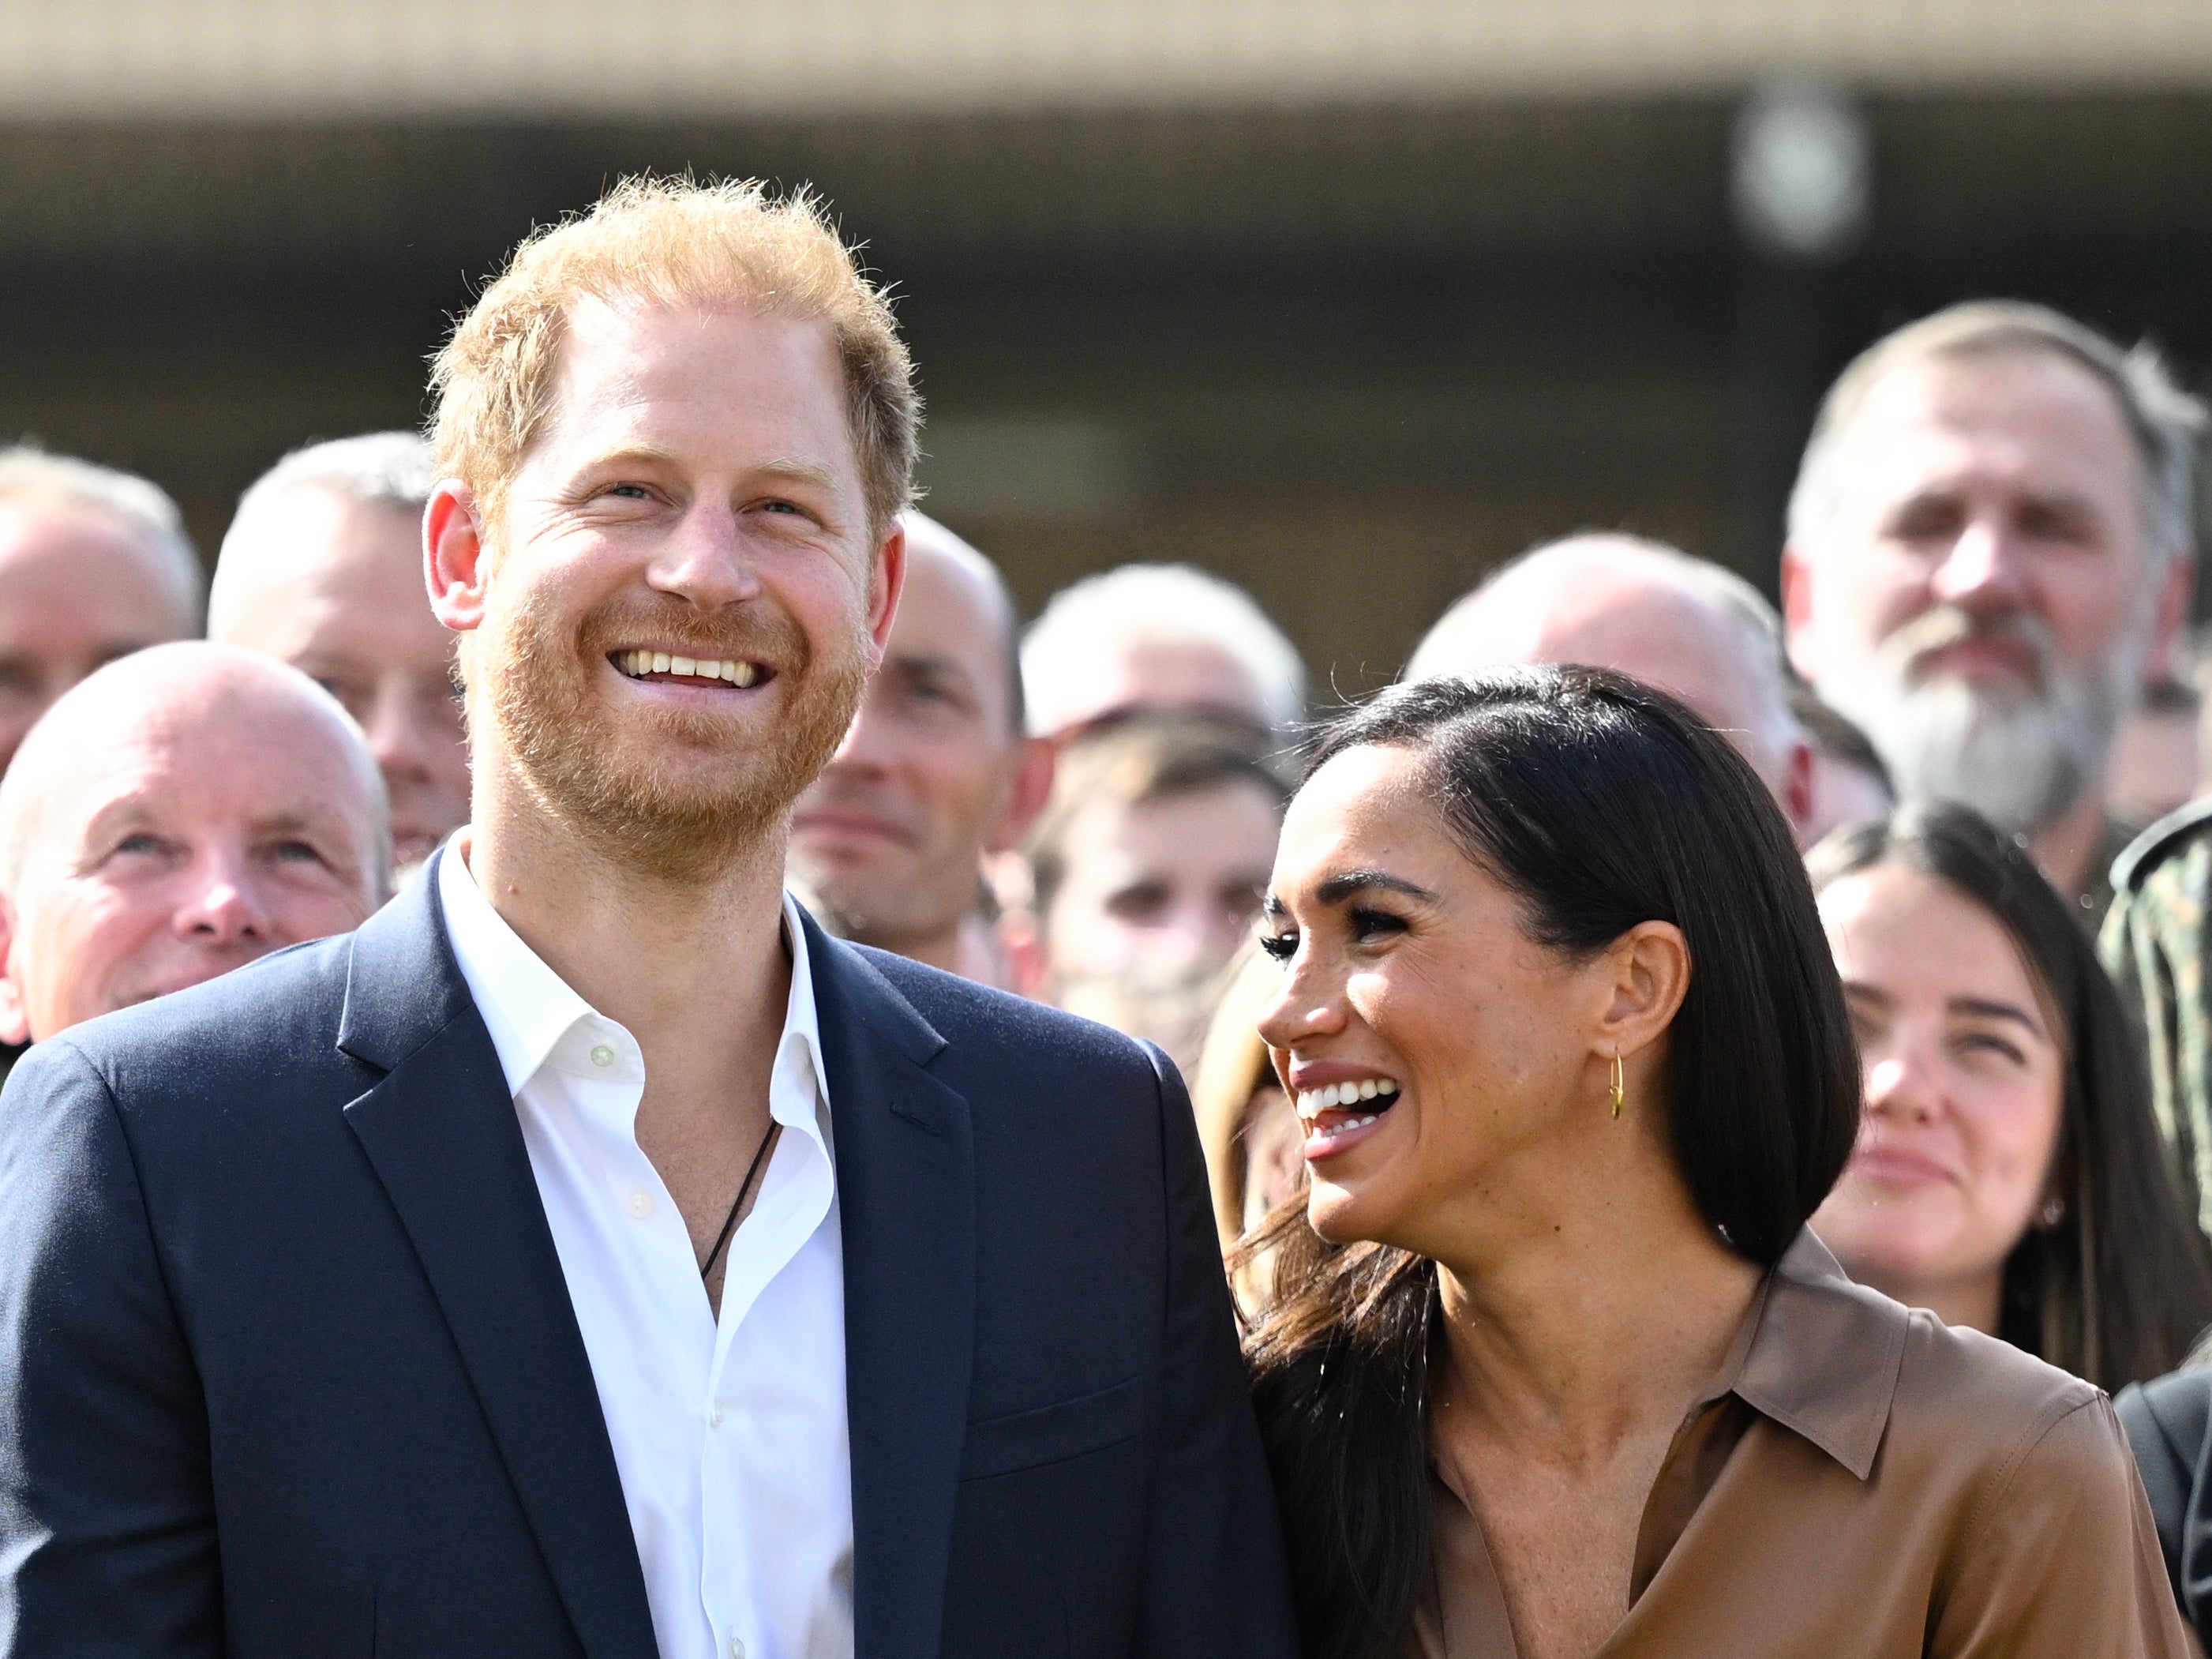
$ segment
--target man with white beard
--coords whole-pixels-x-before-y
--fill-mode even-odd
[[[2039,865],[2093,925],[2109,896],[2108,870],[2124,834],[2106,820],[2102,787],[2118,726],[2141,695],[2146,662],[2160,661],[2185,615],[2193,572],[2193,465],[2203,407],[2174,384],[2147,346],[2130,352],[2054,310],[2023,303],[1983,301],[1958,305],[1895,331],[1863,353],[1834,384],[1820,411],[1790,501],[1781,587],[1790,659],[1824,699],[1866,731],[1893,775],[1900,798],[1957,800],[2028,841]]]

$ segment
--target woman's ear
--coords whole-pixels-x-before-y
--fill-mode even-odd
[[[1598,1044],[1607,1054],[1632,1055],[1649,1045],[1669,1026],[1686,994],[1692,966],[1686,940],[1678,926],[1653,920],[1638,924],[1616,940],[1605,955],[1612,970],[1612,996],[1599,1024]]]

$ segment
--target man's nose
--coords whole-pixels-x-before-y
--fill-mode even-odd
[[[762,591],[755,563],[747,548],[739,514],[725,499],[703,495],[687,509],[655,552],[647,571],[647,580],[654,589],[685,599],[705,611],[757,599]]]
[[[871,685],[831,762],[831,768],[849,774],[880,775],[890,769],[893,743],[892,723],[878,703],[878,682]]]
[[[389,682],[380,685],[363,729],[372,755],[387,781],[423,784],[432,775],[435,744],[450,747],[454,738],[446,732],[433,730],[407,685]]]
[[[2025,597],[2025,573],[2018,543],[2007,526],[1993,514],[1978,514],[1969,520],[1934,573],[1930,588],[1937,600],[1975,611],[2012,609],[2022,604]]]
[[[270,911],[242,848],[216,848],[203,853],[191,871],[189,896],[173,915],[175,933],[194,943],[214,947],[257,944],[267,945],[276,943]]]

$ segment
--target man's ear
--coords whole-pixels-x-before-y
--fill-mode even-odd
[[[466,484],[447,478],[439,483],[426,505],[423,524],[426,581],[432,611],[448,629],[463,634],[480,626],[484,614],[490,564],[484,544],[484,528],[475,497]]]
[[[1811,742],[1801,737],[1792,745],[1789,755],[1781,803],[1791,826],[1793,839],[1801,852],[1809,850],[1814,800],[1816,757]]]
[[[2172,556],[2170,568],[2160,582],[2145,660],[2156,673],[2165,673],[2172,663],[2176,641],[2186,625],[2193,594],[2195,571],[2194,561],[2185,553]]]
[[[1818,665],[1812,643],[1812,574],[1809,558],[1793,544],[1785,545],[1781,555],[1778,586],[1786,654],[1790,664],[1801,678],[1813,682]]]
[[[983,849],[988,853],[1001,853],[1020,845],[1048,800],[1056,764],[1057,746],[1048,738],[1025,738],[1018,740],[1006,806],[995,832]]]
[[[17,932],[12,897],[0,893],[0,1042],[23,1044],[32,1040],[27,1008],[16,977],[15,947]]]
[[[880,664],[894,622],[906,572],[906,543],[902,522],[896,519],[872,555],[870,579],[868,629],[872,643],[872,667]]]

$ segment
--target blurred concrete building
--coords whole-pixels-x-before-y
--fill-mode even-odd
[[[1656,533],[1771,580],[1783,491],[1815,395],[1842,359],[1885,326],[1955,297],[2004,292],[2052,301],[2124,336],[2154,332],[2193,378],[2212,357],[2212,6],[2191,0],[0,0],[0,428],[148,471],[178,494],[210,548],[240,487],[298,441],[418,418],[423,358],[505,246],[629,170],[654,167],[812,182],[899,289],[928,396],[931,510],[1005,559],[1029,604],[1080,572],[1129,558],[1190,558],[1249,583],[1347,690],[1388,675],[1436,610],[1493,560],[1537,538],[1598,525]]]

